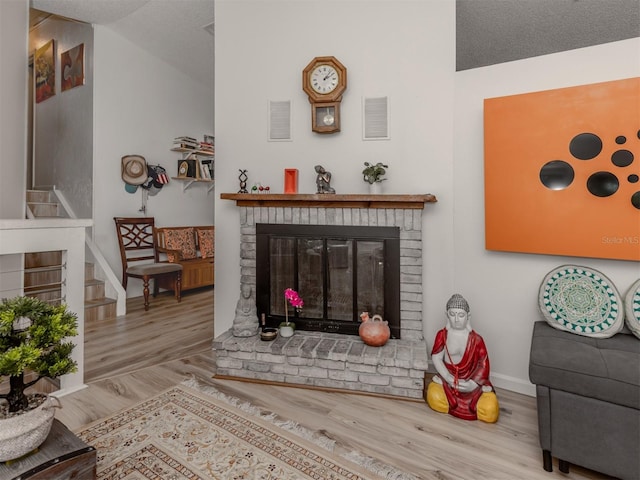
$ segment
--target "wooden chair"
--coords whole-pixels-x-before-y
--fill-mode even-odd
[[[154,217],[139,218],[114,217],[120,249],[122,265],[122,284],[126,291],[129,277],[142,279],[143,283],[144,303],[145,312],[149,309],[149,281],[154,278],[154,288],[153,297],[158,294],[158,280],[162,277],[170,278],[174,287],[175,297],[179,303],[181,299],[181,285],[182,265],[174,263],[159,262],[154,238]]]

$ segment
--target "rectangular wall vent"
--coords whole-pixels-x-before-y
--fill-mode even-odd
[[[268,141],[292,141],[291,128],[291,100],[286,100],[284,101],[269,101],[268,126]]]
[[[389,139],[389,120],[388,97],[363,97],[363,140],[380,140]]]

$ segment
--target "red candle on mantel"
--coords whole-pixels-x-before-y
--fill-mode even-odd
[[[284,169],[284,194],[296,194],[298,191],[298,169]]]

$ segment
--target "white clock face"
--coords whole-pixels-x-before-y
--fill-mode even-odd
[[[310,80],[312,89],[319,94],[327,94],[332,92],[338,86],[339,78],[339,74],[336,69],[329,65],[320,65],[311,72]]]

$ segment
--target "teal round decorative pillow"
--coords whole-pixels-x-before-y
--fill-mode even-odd
[[[546,321],[554,328],[585,336],[599,338],[608,338],[619,332],[624,326],[624,310],[621,297],[613,283],[599,271],[587,267],[574,265],[563,265],[548,273],[541,284],[539,292],[539,307]]]
[[[625,296],[625,321],[626,325],[633,334],[640,339],[640,279],[638,279],[628,290]]]

